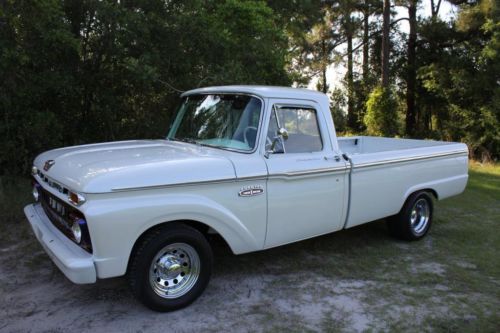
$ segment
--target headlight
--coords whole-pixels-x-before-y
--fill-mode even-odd
[[[38,184],[34,184],[32,190],[32,194],[34,198],[34,200],[38,202],[40,198],[40,194],[38,188],[39,185]]]
[[[70,225],[71,235],[67,236],[82,248],[88,252],[92,253],[92,248],[87,222],[85,218],[82,213],[75,210],[69,212],[68,217]]]
[[[71,227],[71,230],[73,234],[73,236],[75,240],[78,244],[81,242],[82,237],[82,233],[80,225],[80,219],[77,219],[76,221],[75,219]]]

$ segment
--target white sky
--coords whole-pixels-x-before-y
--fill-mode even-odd
[[[331,65],[327,70],[327,79],[330,86],[330,90],[341,85],[341,82],[346,73],[346,68],[341,64],[339,65]],[[439,11],[439,15],[444,21],[448,21],[456,15],[457,9],[448,2],[444,0],[442,0]],[[424,0],[419,3],[417,14],[420,17],[431,17],[431,0]],[[392,18],[395,20],[404,17],[408,17],[408,12],[406,8],[397,6],[396,9],[396,15]],[[399,30],[408,33],[409,29],[409,24],[407,20],[403,20],[398,23]],[[317,83],[319,79],[319,77],[312,79],[308,86],[309,89],[315,89]],[[345,45],[338,48],[338,51],[345,53],[347,51]],[[354,47],[359,43],[354,42]],[[435,1],[436,4],[438,0]]]

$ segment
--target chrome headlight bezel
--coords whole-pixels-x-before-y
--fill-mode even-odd
[[[72,230],[73,237],[76,243],[80,244],[82,240],[82,230],[80,226],[80,219],[78,219],[74,221],[71,227],[71,232]]]
[[[40,201],[40,197],[39,186],[41,185],[35,184],[34,184],[32,188],[32,194],[35,201],[38,202]]]

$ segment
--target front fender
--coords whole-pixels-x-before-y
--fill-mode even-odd
[[[169,200],[167,204],[162,206],[164,213],[152,218],[141,226],[137,233],[139,236],[149,229],[161,223],[182,220],[190,220],[200,222],[210,227],[216,231],[226,240],[232,251],[236,254],[249,251],[248,249],[256,250],[262,246],[256,239],[248,229],[233,213],[223,206],[212,200],[199,195],[184,195],[182,196],[176,196],[175,200]]]
[[[84,213],[86,217],[94,251],[94,260],[99,278],[118,276],[125,274],[130,254],[135,243],[142,234],[151,228],[162,223],[181,220],[191,220],[203,223],[218,232],[225,240],[235,254],[254,251],[261,249],[263,245],[233,213],[218,203],[202,195],[177,193],[173,194],[129,196],[125,194],[113,198],[89,201]]]

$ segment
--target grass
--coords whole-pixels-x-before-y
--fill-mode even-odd
[[[430,233],[423,241],[409,243],[395,240],[389,237],[383,220],[355,228],[266,251],[237,256],[232,255],[221,242],[214,242],[216,259],[214,281],[233,280],[234,293],[239,296],[241,285],[237,282],[248,277],[262,280],[263,289],[257,302],[248,306],[246,314],[252,315],[254,327],[261,327],[266,331],[298,331],[319,330],[333,332],[354,331],[358,322],[367,322],[360,330],[373,331],[500,332],[500,164],[485,165],[471,163],[467,189],[462,195],[436,203],[434,222]],[[24,266],[34,271],[41,269],[36,262],[48,263],[38,249],[30,255],[25,254],[38,246],[30,232],[22,212],[23,206],[30,201],[29,180],[19,179],[6,184],[0,183],[0,258],[6,254],[3,250],[22,239],[28,244],[19,250],[25,259]],[[239,306],[220,304],[220,294],[212,299],[200,300],[207,310],[224,318],[223,314]],[[291,303],[289,313],[275,305],[277,299]],[[4,270],[16,270],[16,263],[0,260]],[[242,314],[231,323],[237,329],[239,322],[246,322]],[[317,303],[320,307],[308,306],[307,302]],[[314,316],[306,311],[322,311]],[[216,289],[221,286],[215,282],[211,286]]]

